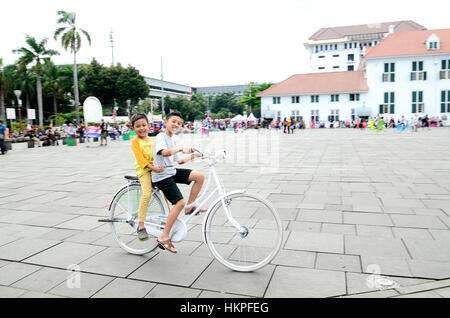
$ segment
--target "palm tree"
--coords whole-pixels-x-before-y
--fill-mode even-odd
[[[74,109],[78,112],[78,107],[80,104],[79,97],[79,93],[77,71],[76,53],[80,50],[81,46],[81,37],[78,31],[79,29],[86,38],[91,46],[91,39],[89,34],[85,30],[76,27],[76,13],[72,12],[60,11],[56,11],[59,18],[57,21],[58,24],[66,25],[57,29],[54,34],[55,41],[61,33],[62,34],[61,41],[62,46],[67,52],[68,48],[69,48],[74,57],[73,71],[74,85],[74,101],[75,99]],[[79,122],[79,116],[77,112],[77,121]]]
[[[63,90],[61,84],[61,77],[62,73],[60,68],[55,65],[52,61],[47,61],[44,68],[44,76],[43,74],[44,82],[44,88],[49,91],[50,91],[53,99],[53,112],[56,117],[58,113],[57,106],[57,96],[63,96]]]
[[[22,47],[12,51],[14,52],[12,53],[23,54],[19,59],[18,68],[19,66],[19,71],[23,71],[27,65],[33,62],[36,62],[35,71],[37,79],[36,86],[37,98],[39,117],[39,125],[43,126],[43,109],[42,90],[41,77],[42,63],[49,59],[50,57],[55,55],[59,55],[58,51],[46,49],[45,47],[49,39],[45,38],[39,42],[36,41],[36,39],[26,34],[26,42],[30,48]]]
[[[36,87],[36,76],[31,72],[25,69],[25,70],[20,72],[16,70],[16,83],[17,85],[20,89],[25,97],[25,101],[27,112],[28,115],[28,110],[30,107],[30,99],[34,96]],[[27,123],[29,123],[29,121],[27,118]]]

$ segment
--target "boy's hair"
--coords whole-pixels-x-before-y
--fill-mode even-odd
[[[175,116],[180,117],[184,122],[184,119],[180,113],[175,112],[171,112],[168,116],[167,114],[166,120],[168,120],[172,117]]]
[[[146,115],[147,114],[141,113],[138,113],[134,114],[131,118],[131,126],[134,127],[135,122],[141,119],[145,119],[147,122],[148,123],[149,123],[148,119]]]

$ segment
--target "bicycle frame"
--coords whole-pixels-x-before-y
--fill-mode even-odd
[[[184,209],[197,205],[197,207],[193,213],[184,221],[187,224],[200,210],[204,205],[207,202],[217,193],[220,198],[211,204],[205,217],[206,217],[209,212],[215,204],[219,201],[221,201],[224,207],[227,217],[230,222],[236,229],[240,229],[241,225],[233,218],[231,212],[228,208],[225,199],[227,195],[218,177],[216,172],[215,167],[216,160],[210,156],[208,166],[209,164],[209,172],[206,185],[203,189],[201,193],[198,197],[192,204],[186,205]],[[203,200],[207,192],[210,184],[213,178],[216,184],[216,188]],[[241,192],[245,192],[245,190],[237,190],[232,193]],[[158,189],[153,191],[159,191]]]

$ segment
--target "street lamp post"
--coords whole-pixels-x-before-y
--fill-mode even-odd
[[[20,98],[22,92],[20,91],[22,90],[14,90],[14,94],[16,95],[18,103],[18,107],[19,123],[19,133],[21,129],[21,110],[22,102]]]
[[[129,120],[131,120],[131,108],[130,110],[131,103],[131,99],[128,99],[126,100],[128,113]]]

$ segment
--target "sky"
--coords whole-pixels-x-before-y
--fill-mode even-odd
[[[6,65],[15,62],[18,56],[11,51],[25,45],[25,33],[40,39],[49,37],[48,48],[59,50],[61,55],[53,58],[56,64],[73,63],[72,55],[62,49],[60,42],[53,39],[53,34],[57,27],[57,10],[77,13],[76,24],[91,34],[92,46],[83,38],[82,47],[76,58],[79,63],[90,63],[94,58],[107,67],[112,63],[110,35],[112,29],[114,42],[114,62],[136,67],[143,76],[161,78],[161,58],[164,80],[194,87],[226,85],[240,85],[250,83],[279,82],[295,74],[308,72],[308,54],[303,43],[320,28],[405,20],[412,20],[429,29],[450,28],[448,17],[448,4],[443,0],[415,0],[403,1],[381,0],[373,1],[351,0],[219,0],[78,0],[14,0],[2,5],[0,12],[0,56]]]

